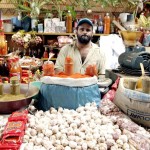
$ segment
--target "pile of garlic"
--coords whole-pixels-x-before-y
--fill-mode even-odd
[[[54,108],[50,108],[50,110],[45,112],[41,111],[37,111],[34,115],[28,114],[29,120],[27,124],[27,129],[26,129],[23,141],[25,143],[21,145],[21,150],[108,150],[106,149],[115,150],[129,150],[133,149],[134,150],[134,146],[130,143],[129,144],[128,136],[126,135],[120,130],[118,125],[113,123],[111,119],[103,115],[99,112],[95,103],[89,103],[85,105],[85,107],[81,106],[75,110],[70,110],[61,108],[61,107],[57,110]]]
[[[7,121],[8,121],[8,117],[7,116],[5,117],[1,115],[0,116],[0,140],[2,138],[2,134],[6,125]]]

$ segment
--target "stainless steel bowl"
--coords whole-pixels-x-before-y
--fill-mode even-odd
[[[36,97],[34,96],[38,95],[39,91],[40,90],[36,87],[32,85],[29,86],[29,91],[27,96],[24,97],[26,98],[19,99],[15,99],[15,98],[11,100],[3,100],[2,96],[0,96],[0,114],[9,114],[13,112],[14,111],[19,110],[24,107],[25,107],[30,104],[31,101],[33,97]],[[27,91],[28,91],[28,84],[20,84],[20,93],[26,95]],[[10,84],[4,84],[3,87],[3,93],[7,93],[10,94]]]

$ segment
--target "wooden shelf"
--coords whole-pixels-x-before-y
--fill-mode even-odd
[[[49,59],[47,58],[41,58],[41,60],[45,61]],[[52,58],[50,60],[54,61],[58,58]]]
[[[75,35],[75,33],[36,33],[36,35],[42,35],[40,36],[44,35],[42,36],[46,35],[50,35],[63,36],[68,36]],[[5,35],[12,35],[16,33],[17,32],[5,32]],[[108,34],[93,34],[93,36],[99,36],[106,35]]]

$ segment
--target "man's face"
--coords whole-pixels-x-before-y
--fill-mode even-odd
[[[80,25],[77,30],[76,34],[77,34],[78,41],[83,44],[87,44],[92,40],[93,34],[93,30],[92,26],[88,25],[90,24],[85,23],[81,25]]]

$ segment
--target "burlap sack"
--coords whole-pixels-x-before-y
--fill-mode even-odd
[[[119,86],[117,90],[115,95],[114,102],[119,108],[133,120],[137,123],[141,124],[145,126],[150,127],[150,94],[145,94],[141,92],[135,90],[131,90],[124,87],[124,82],[125,78],[121,78],[119,84]]]

